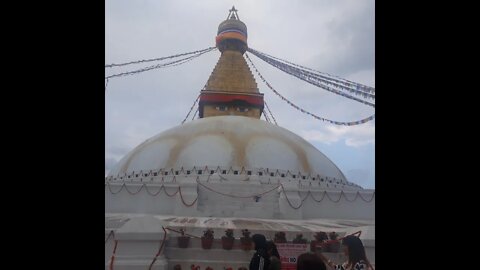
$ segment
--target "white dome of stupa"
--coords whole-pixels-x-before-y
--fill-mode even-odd
[[[107,178],[119,175],[128,175],[135,172],[168,171],[194,168],[231,168],[259,170],[257,169],[267,169],[271,172],[281,172],[301,177],[305,176],[311,179],[316,177],[322,181],[329,179],[343,185],[352,186],[338,167],[327,157],[306,140],[284,128],[254,118],[239,116],[215,116],[196,120],[170,129],[148,139],[124,156],[110,172]]]

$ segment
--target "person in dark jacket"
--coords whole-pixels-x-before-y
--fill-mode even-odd
[[[280,256],[276,246],[274,242],[270,240],[271,241],[267,241],[267,246],[266,250],[270,260],[270,265],[268,269],[269,270],[281,270],[281,265]]]
[[[270,262],[269,257],[267,253],[267,244],[265,236],[260,234],[256,234],[252,236],[252,240],[254,245],[255,253],[250,261],[249,270],[266,270],[269,268]]]
[[[309,252],[299,255],[299,256],[297,260],[297,270],[326,270],[326,266],[325,264],[320,257],[313,253]]]

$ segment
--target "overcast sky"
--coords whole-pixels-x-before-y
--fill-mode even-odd
[[[247,25],[249,47],[289,61],[364,84],[375,87],[375,21],[373,0],[229,0],[142,0],[106,0],[105,64],[161,57],[203,49],[214,45],[218,24],[227,18],[229,8],[235,5],[241,20]],[[132,76],[110,79],[106,90],[105,125],[105,173],[127,153],[143,141],[161,132],[180,124],[188,112],[200,90],[206,82],[221,54],[217,50],[205,54],[185,64],[170,68],[153,70]],[[352,127],[337,126],[319,121],[294,109],[275,95],[255,75],[260,92],[265,93],[265,98],[279,125],[303,137],[325,154],[342,170],[349,180],[367,188],[375,188],[375,121]],[[317,115],[337,121],[357,121],[374,113],[374,108],[349,100],[308,84],[273,67],[254,56],[250,55],[260,72],[275,89],[294,103]],[[106,75],[139,68],[147,65],[133,65],[126,68],[106,69]]]

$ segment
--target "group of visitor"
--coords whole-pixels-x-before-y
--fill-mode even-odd
[[[342,239],[343,252],[348,259],[342,264],[336,264],[322,254],[320,250],[318,250],[314,253],[310,252],[299,255],[297,262],[297,270],[326,270],[327,268],[337,270],[373,270],[373,267],[367,259],[363,244],[357,236],[349,235]],[[267,241],[264,235],[256,234],[252,236],[255,251],[256,251],[252,258],[249,266],[249,270],[281,270],[281,265],[280,256],[275,244],[271,241]]]

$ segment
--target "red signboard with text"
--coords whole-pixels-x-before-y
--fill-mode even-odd
[[[297,259],[299,255],[305,253],[309,251],[309,246],[306,244],[301,244],[281,243],[276,243],[277,248],[280,256],[281,265],[281,269],[284,270],[296,270]]]

